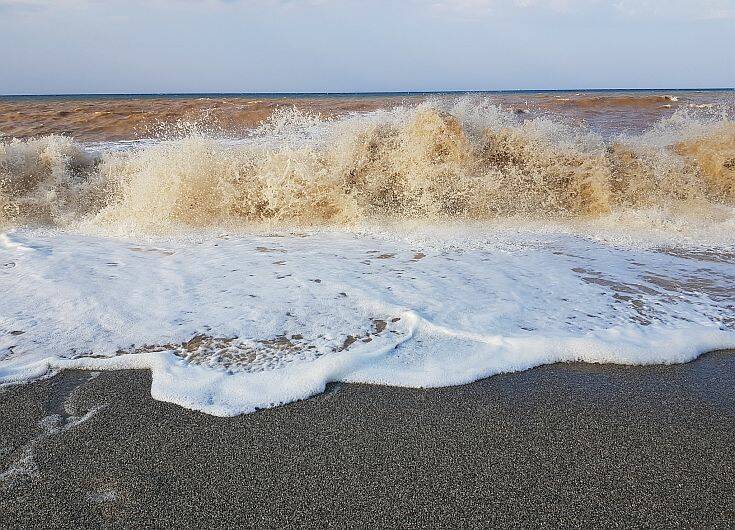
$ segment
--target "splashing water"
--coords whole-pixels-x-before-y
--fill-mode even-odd
[[[334,380],[413,386],[451,385],[551,362],[578,360],[637,364],[684,362],[709,349],[735,347],[735,266],[733,206],[735,199],[735,125],[724,115],[677,112],[641,134],[609,138],[547,116],[528,119],[482,101],[462,98],[326,119],[296,111],[279,111],[257,128],[235,139],[186,129],[174,139],[90,147],[59,136],[4,142],[0,148],[0,209],[5,230],[0,242],[0,383],[21,382],[70,367],[94,369],[145,368],[153,370],[153,396],[212,414],[231,415],[309,397]]]
[[[735,193],[735,125],[726,119],[698,121],[681,112],[639,137],[620,137],[613,140],[545,118],[519,121],[513,115],[491,105],[471,106],[466,99],[449,106],[432,103],[327,121],[295,111],[279,112],[244,139],[233,142],[197,133],[132,150],[94,153],[64,137],[53,137],[5,143],[0,148],[0,205],[6,225],[44,225],[112,233],[163,233],[197,227],[240,227],[263,222],[290,225],[362,225],[388,220],[420,220],[432,223],[453,220],[489,220],[518,216],[536,220],[588,218],[646,210],[656,210],[697,218],[730,217]]]

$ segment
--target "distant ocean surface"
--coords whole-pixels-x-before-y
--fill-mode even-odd
[[[234,134],[255,126],[270,116],[274,110],[292,107],[326,117],[340,116],[353,112],[364,112],[416,104],[429,100],[449,101],[464,98],[482,100],[514,112],[534,117],[548,114],[590,127],[602,133],[637,132],[682,109],[713,109],[732,106],[735,101],[735,90],[712,89],[708,90],[626,90],[570,91],[529,91],[450,93],[288,94],[67,95],[61,96],[0,96],[0,132],[7,137],[23,137],[56,134],[70,135],[79,140],[90,141],[126,140],[161,135],[161,125],[182,121],[195,122],[219,127]]]
[[[674,91],[660,90],[437,94],[46,96],[0,96],[0,384],[21,383],[70,367],[92,369],[151,368],[154,397],[213,414],[232,415],[306,398],[323,390],[329,381],[352,381],[416,387],[454,385],[546,363],[575,360],[636,364],[685,362],[711,349],[735,348],[735,92],[726,90]]]

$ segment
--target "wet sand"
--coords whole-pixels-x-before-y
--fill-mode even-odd
[[[685,365],[646,367],[601,366],[581,364],[556,365],[495,377],[457,388],[417,390],[359,385],[331,385],[326,393],[308,400],[236,418],[215,418],[151,399],[148,372],[66,373],[30,385],[0,389],[0,474],[0,527],[177,526],[319,526],[523,526],[612,527],[734,527],[735,518],[735,354],[720,351]]]

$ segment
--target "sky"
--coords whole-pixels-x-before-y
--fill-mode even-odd
[[[0,0],[0,94],[247,92],[344,92],[609,88],[686,88],[735,86],[735,0]]]

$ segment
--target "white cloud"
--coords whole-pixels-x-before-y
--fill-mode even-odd
[[[415,3],[427,5],[438,11],[480,15],[486,14],[529,11],[533,10],[572,14],[582,12],[644,18],[670,18],[696,20],[735,18],[735,0],[414,0]]]
[[[417,0],[418,4],[429,4],[432,8],[443,11],[450,11],[470,13],[470,12],[479,13],[506,12],[510,10],[518,10],[538,8],[559,12],[568,12],[580,5],[587,5],[596,1],[594,0],[588,0],[584,2],[580,0]]]
[[[100,4],[115,2],[122,5],[129,3],[187,4],[204,6],[208,5],[239,4],[243,6],[317,6],[327,4],[343,4],[347,3],[360,4],[380,9],[387,3],[400,2],[418,7],[429,8],[441,13],[452,13],[462,16],[475,16],[508,13],[521,14],[525,12],[542,11],[571,15],[582,12],[638,18],[670,18],[690,20],[725,19],[735,18],[735,0],[381,0],[164,0],[0,0],[0,9],[8,10],[37,11],[42,8],[53,8],[57,10],[78,7],[95,3]]]
[[[628,16],[639,17],[652,17],[683,18],[695,20],[735,18],[735,0],[616,0],[612,4],[617,11]]]

